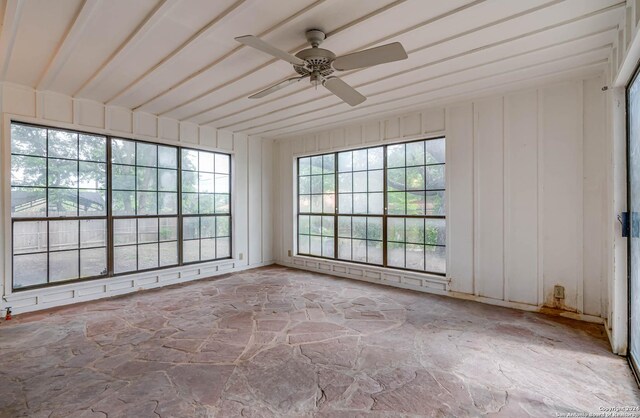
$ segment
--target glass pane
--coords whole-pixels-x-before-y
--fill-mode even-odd
[[[159,214],[177,214],[177,193],[163,193],[158,193],[159,205]]]
[[[430,166],[426,167],[426,176],[425,174],[426,182],[426,189],[445,189],[445,165],[440,165],[438,166]]]
[[[350,194],[340,194],[339,197],[339,207],[338,212],[342,214],[351,214],[353,211],[352,206],[353,208],[353,196]]]
[[[379,147],[377,148],[372,148],[368,150],[368,170],[382,169],[384,161],[383,160],[383,147]]]
[[[137,190],[148,191],[157,191],[157,175],[158,177],[157,169],[153,168],[141,167],[136,167]]]
[[[404,144],[400,144],[396,145],[391,145],[387,147],[387,167],[401,167],[405,166],[405,148]]]
[[[216,236],[215,217],[211,216],[205,217],[200,217],[200,234],[201,238],[212,238]]]
[[[406,199],[405,192],[388,192],[387,194],[388,204],[388,208],[387,213],[396,215],[399,214],[405,214]]]
[[[78,158],[78,133],[49,129],[48,136],[48,156],[61,158],[76,159]]]
[[[211,260],[216,258],[216,242],[215,238],[209,238],[200,240],[201,249],[200,247],[201,260]]]
[[[166,266],[178,264],[178,247],[177,242],[163,242],[159,244],[160,248],[160,266]]]
[[[200,217],[184,217],[183,220],[183,239],[187,240],[194,239],[198,239],[200,236]]]
[[[366,170],[367,168],[368,157],[367,154],[367,150],[355,150],[357,151],[353,151],[353,170],[355,171]]]
[[[48,185],[56,187],[78,187],[78,162],[69,160],[53,159],[49,158],[48,161]]]
[[[367,262],[367,240],[353,239],[352,242],[352,260],[359,262]]]
[[[326,173],[334,173],[335,171],[335,154],[328,154],[323,156],[323,172]]]
[[[323,197],[323,213],[334,213],[335,211],[335,194],[324,194]]]
[[[161,169],[158,171],[159,183],[158,188],[162,191],[173,191],[173,192],[177,191],[177,170],[169,170]]]
[[[406,186],[407,190],[425,190],[425,167],[411,167],[406,169]]]
[[[231,235],[230,222],[230,217],[224,216],[218,216],[216,221],[216,236],[219,237],[227,237]]]
[[[421,244],[425,242],[424,225],[424,219],[420,218],[419,219],[413,218],[408,218],[405,220],[406,230],[406,242],[411,243],[416,243]]]
[[[79,160],[102,162],[106,162],[106,138],[101,136],[96,136],[83,134],[79,134]]]
[[[19,156],[13,155],[11,158],[11,184],[14,186],[46,186],[46,159],[37,157]]]
[[[374,241],[367,241],[367,263],[378,264],[380,265],[383,264],[383,247],[382,242]]]
[[[114,273],[121,273],[131,271],[135,271],[137,268],[137,250],[135,245],[133,246],[114,247]]]
[[[54,217],[59,216],[77,216],[78,214],[77,208],[78,202],[78,193],[77,189],[48,189],[48,216]]]
[[[157,146],[152,144],[137,142],[136,145],[136,164],[140,166],[144,166],[157,167]]]
[[[119,216],[126,215],[135,215],[136,206],[135,203],[135,191],[115,191],[115,189],[112,193],[112,205],[113,215]]]
[[[192,193],[183,193],[182,198],[182,214],[198,214],[198,194]]]
[[[338,241],[338,258],[346,260],[350,260],[351,258],[351,239],[347,239],[341,238]]]
[[[334,217],[332,216],[323,216],[322,219],[322,235],[325,236],[330,236],[330,237],[334,236]]]
[[[366,217],[352,217],[352,237],[360,239],[366,239],[367,235],[367,221]]]
[[[102,216],[106,215],[106,190],[96,190],[82,189],[78,191],[79,197],[79,216]]]
[[[115,190],[135,190],[135,167],[131,166],[127,166],[117,165],[114,164],[112,167],[112,188]]]
[[[11,125],[11,153],[39,156],[46,156],[46,129],[42,128],[13,123]]]
[[[441,191],[434,192],[430,191],[426,193],[426,198],[425,205],[426,207],[425,212],[427,215],[438,216],[444,216],[446,208],[445,207],[445,192]]]
[[[405,218],[387,218],[387,237],[388,241],[403,242],[405,241],[405,229],[404,224]]]
[[[49,258],[49,282],[62,281],[76,279],[79,277],[79,250],[74,250],[72,251],[65,251],[52,253]]]
[[[377,240],[381,241],[383,237],[381,236],[383,235],[382,218],[374,217],[369,217],[367,221],[367,239],[372,240]]]
[[[49,247],[50,251],[73,249],[79,248],[79,222],[75,220],[70,221],[53,221],[49,222]]]
[[[138,243],[158,242],[158,218],[141,218],[137,220],[138,224]]]
[[[310,216],[310,234],[313,235],[321,235],[322,231],[322,217],[320,216]]]
[[[217,238],[216,241],[216,258],[220,259],[223,258],[229,258],[231,255],[231,249],[230,238]]]
[[[311,174],[323,174],[323,167],[322,156],[313,156],[315,157],[311,157]]]
[[[215,194],[202,194],[202,192],[199,196],[199,213],[204,214],[211,214],[215,213]]]
[[[116,245],[135,244],[136,242],[137,229],[136,226],[136,219],[114,219],[113,222],[114,244]]]
[[[200,257],[200,240],[191,240],[189,241],[183,241],[183,260],[185,263],[199,261]]]
[[[182,172],[182,192],[198,192],[198,173],[194,172]]]
[[[201,193],[214,193],[214,173],[207,173],[199,172],[198,189]]]
[[[323,180],[322,176],[312,176],[311,179],[311,193],[316,194],[321,194],[323,189]]]
[[[299,235],[298,238],[298,253],[301,254],[309,254],[310,249],[309,246],[310,244],[308,235]]]
[[[387,266],[398,267],[404,268],[405,244],[401,243],[389,242],[387,246],[387,252],[388,250],[387,259]]]
[[[89,189],[106,189],[106,164],[102,163],[86,162],[79,162],[79,187]]]
[[[47,251],[47,221],[36,221],[34,222],[13,222],[13,253],[17,254],[38,252]]]
[[[215,177],[215,192],[218,193],[229,193],[230,191],[229,180],[229,176],[224,174],[216,174]]]
[[[352,162],[352,152],[348,151],[350,152],[342,152],[338,154],[338,172],[352,171],[353,167]]]
[[[158,250],[159,252],[158,243],[152,244],[146,244],[138,246],[138,269],[141,270],[156,268],[159,266],[159,261],[158,259],[159,255]]]
[[[198,169],[198,151],[182,149],[181,151],[182,155],[181,167],[183,171],[184,170],[197,171]]]
[[[312,255],[321,256],[322,254],[322,238],[319,236],[310,236],[310,249],[309,254]]]
[[[135,142],[119,139],[112,139],[112,161],[115,163],[124,164],[135,165]]]
[[[426,164],[445,163],[445,138],[438,138],[440,139],[429,140],[425,141],[426,155]]]
[[[80,220],[80,248],[86,248],[106,246],[106,220],[98,219],[94,220]]]
[[[368,171],[368,192],[383,192],[383,170],[376,170],[374,171]]]
[[[311,167],[310,158],[306,157],[308,158],[301,158],[298,160],[299,168],[299,175],[310,175],[311,173]]]
[[[156,192],[137,192],[137,215],[153,215],[157,214],[157,201],[158,197]]]
[[[411,192],[406,192],[407,214],[410,215],[425,215],[425,192],[418,192],[415,191]]]
[[[230,174],[230,155],[218,154],[216,152],[215,157],[215,172],[218,173],[226,174]]]
[[[47,253],[41,253],[39,254],[17,255],[13,257],[13,288],[19,288],[43,284],[47,283]]]
[[[424,245],[408,244],[406,246],[406,268],[414,270],[424,270],[424,257],[425,259]]]
[[[334,239],[330,237],[322,237],[322,256],[327,257],[333,258],[334,256]]]
[[[162,241],[177,240],[178,235],[177,228],[177,218],[160,218],[159,222],[159,226],[160,230],[159,229],[160,240]]]
[[[405,168],[399,168],[397,169],[389,169],[387,172],[387,186],[389,191],[401,190],[405,190],[406,186],[405,185],[406,176],[405,178]]]
[[[353,195],[353,213],[364,214],[368,213],[368,197],[366,193],[358,193]]]
[[[214,172],[214,154],[212,153],[200,151],[199,154],[199,171],[204,172],[208,172],[210,173]]]
[[[383,214],[384,201],[383,197],[383,193],[368,193],[369,200],[368,205],[368,214]]]
[[[299,215],[298,220],[298,233],[308,235],[310,232],[310,220],[308,215]]]
[[[311,192],[311,177],[307,176],[302,176],[304,177],[299,177],[299,181],[298,192],[300,194],[310,194]]]
[[[425,160],[424,141],[414,142],[406,144],[406,166],[416,166],[425,164]]]
[[[34,188],[12,187],[11,192],[11,213],[12,217],[29,217],[46,216],[46,189],[40,188]]]
[[[98,248],[94,249],[80,250],[80,278],[106,275],[107,273],[107,253],[106,248]]]
[[[158,146],[158,166],[164,168],[177,168],[177,149],[172,147],[162,146]]]
[[[366,192],[367,190],[367,183],[368,175],[366,171],[361,171],[363,172],[354,172],[353,175],[353,191],[356,192]]]
[[[352,173],[344,173],[338,175],[338,191],[339,193],[343,193],[352,192],[353,190],[353,186]]]
[[[216,194],[215,197],[215,213],[230,213],[229,195],[220,194]]]
[[[446,241],[446,221],[443,219],[425,219],[425,243],[432,245],[445,245]]]
[[[339,237],[343,237],[350,238],[351,236],[351,217],[340,216],[339,218],[338,216],[338,235]]]
[[[439,273],[445,273],[446,269],[446,250],[444,247],[440,247],[426,246],[426,255],[425,270],[432,272]]]

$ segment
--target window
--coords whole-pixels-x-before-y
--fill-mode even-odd
[[[202,261],[231,258],[231,215],[230,211],[231,185],[230,155],[89,134],[17,123],[11,123],[11,199],[13,274],[13,288],[17,290],[76,280],[110,276]]]
[[[444,274],[446,262],[445,177],[445,138],[437,138],[300,158],[298,162],[298,254],[315,256],[438,274]]]

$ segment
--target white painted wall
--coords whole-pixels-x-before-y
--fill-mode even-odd
[[[135,112],[119,107],[105,106],[99,103],[70,97],[50,92],[35,91],[26,87],[5,83],[0,85],[0,128],[2,144],[2,156],[0,160],[2,200],[0,230],[0,252],[6,256],[0,258],[0,272],[4,272],[0,285],[0,292],[3,296],[0,309],[9,306],[17,313],[105,297],[202,278],[272,263],[272,225],[269,219],[272,212],[272,169],[273,141],[223,131],[139,112]],[[40,124],[170,144],[187,146],[231,153],[233,161],[232,217],[233,221],[233,251],[234,259],[96,280],[11,293],[10,218],[10,132],[8,123],[11,119]]]
[[[325,131],[278,139],[275,147],[274,171],[276,190],[274,245],[275,257],[279,263],[308,269],[330,271],[339,275],[479,300],[491,303],[536,310],[542,307],[556,307],[586,319],[601,321],[607,313],[606,283],[612,238],[603,219],[610,217],[608,172],[610,159],[605,131],[606,119],[604,76],[576,79],[421,111],[414,111],[383,119],[351,124]],[[448,239],[447,279],[438,277],[288,255],[289,250],[294,250],[294,161],[296,156],[446,134],[447,141]],[[554,285],[564,286],[566,297],[563,301],[553,300]]]

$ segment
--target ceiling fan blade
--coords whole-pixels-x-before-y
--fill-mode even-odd
[[[335,95],[351,106],[355,106],[365,101],[366,97],[361,94],[356,90],[345,82],[339,78],[335,77],[328,77],[323,82],[323,86]]]
[[[400,42],[396,42],[372,48],[338,57],[332,63],[334,69],[341,71],[349,70],[373,66],[380,64],[407,59],[409,57]]]
[[[271,86],[252,95],[248,98],[253,99],[262,98],[274,92],[300,81],[306,77],[295,77],[283,80]]]
[[[236,37],[235,40],[248,46],[252,47],[275,57],[286,61],[292,64],[299,65],[305,65],[305,61],[289,53],[277,48],[255,36],[251,35]]]

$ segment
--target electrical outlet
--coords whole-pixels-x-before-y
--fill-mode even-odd
[[[565,297],[565,291],[564,287],[559,285],[555,285],[554,288],[554,298],[559,299],[564,299]]]
[[[288,257],[292,257],[292,250],[288,250]]]
[[[243,260],[243,253],[239,253],[238,259],[241,260]]]

